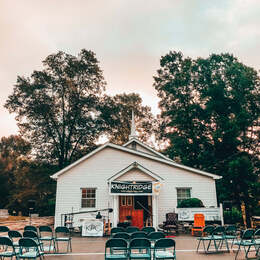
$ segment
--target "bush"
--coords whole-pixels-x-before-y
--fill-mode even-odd
[[[55,198],[51,199],[47,200],[49,201],[44,201],[39,205],[42,205],[38,208],[38,212],[40,216],[54,216],[55,214]]]
[[[236,208],[233,207],[232,210],[228,211],[224,211],[223,213],[224,217],[224,220],[225,224],[230,224],[243,223],[242,213]]]
[[[191,208],[204,207],[204,206],[201,200],[197,198],[189,198],[191,199],[187,199],[180,202],[177,207],[180,208]]]

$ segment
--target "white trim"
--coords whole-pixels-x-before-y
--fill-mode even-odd
[[[174,161],[172,160],[166,156],[155,150],[149,146],[143,143],[137,139],[135,138],[133,138],[126,143],[121,146],[125,147],[127,146],[133,142],[135,142],[146,149],[162,158],[167,159],[165,160]]]
[[[80,210],[93,209],[93,210],[97,208],[97,187],[80,187]],[[87,198],[82,198],[82,190],[85,189],[94,189],[95,191],[95,198],[91,198],[85,197]],[[86,199],[84,200],[91,199],[95,199],[95,207],[82,207],[82,199]]]
[[[93,155],[97,153],[101,150],[102,150],[106,147],[107,147],[109,143],[105,143],[105,144],[101,146],[84,156],[78,160],[71,164],[54,174],[50,176],[51,178],[56,179],[62,174],[72,168],[77,165],[83,161],[87,159]]]
[[[51,178],[56,179],[62,174],[80,163],[107,147],[113,148],[119,150],[140,156],[157,161],[186,170],[195,173],[216,179],[220,179],[223,177],[221,176],[209,173],[176,163],[171,160],[167,160],[145,153],[135,150],[131,149],[121,146],[110,143],[106,143],[83,157],[80,159],[51,176]]]
[[[157,228],[157,220],[158,216],[156,215],[157,211],[156,213],[156,205],[157,207],[156,202],[155,196],[152,196],[151,201],[152,199],[152,220],[153,226],[156,230]]]
[[[158,182],[159,180],[163,181],[164,179],[158,175],[154,173],[137,162],[133,162],[125,168],[119,171],[119,172],[107,179],[109,182],[113,181],[123,175],[131,170],[136,168],[148,175],[157,180]]]
[[[114,208],[113,213],[113,227],[116,227],[118,222],[119,222],[119,195],[117,196],[113,196],[113,207],[114,205],[113,210]]]
[[[221,224],[223,227],[224,225],[224,220],[223,209],[223,205],[221,202],[219,205],[220,210]]]

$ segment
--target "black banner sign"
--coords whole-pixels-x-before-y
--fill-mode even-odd
[[[152,183],[147,182],[139,183],[131,183],[115,182],[111,182],[111,193],[152,193]]]

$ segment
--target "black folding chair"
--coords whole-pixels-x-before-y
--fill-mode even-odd
[[[149,227],[144,227],[140,230],[146,232],[148,234],[152,232],[155,232],[155,228],[154,227],[148,226]]]
[[[232,241],[231,248],[232,249],[234,242],[235,241],[239,240],[238,239],[237,228],[235,225],[230,225],[226,227],[225,230],[225,236],[227,241],[231,240]]]
[[[35,231],[29,230],[27,230],[23,232],[23,237],[26,238],[30,238],[34,240],[43,252],[43,244],[40,240],[38,235]]]
[[[113,237],[114,238],[121,238],[126,240],[127,241],[131,240],[130,239],[130,234],[129,234],[125,232],[117,232],[119,233],[115,233]]]
[[[36,226],[28,225],[24,227],[24,231],[33,231],[38,234],[38,231]]]
[[[254,240],[254,230],[252,229],[248,229],[243,232],[241,239],[235,242],[234,241],[234,245],[238,245],[238,249],[236,253],[235,260],[236,260],[239,253],[241,249],[242,246],[244,249],[246,259],[248,258],[248,254],[250,251],[251,247],[253,247],[255,245]]]
[[[164,232],[159,231],[155,232],[157,231],[149,233],[147,237],[151,243],[151,249],[155,248],[154,247],[155,242],[160,239],[163,238],[165,238],[165,236]]]
[[[130,233],[130,234],[141,230],[137,227],[133,226],[130,226],[126,228],[125,232]]]
[[[22,238],[22,234],[18,231],[14,230],[9,230],[8,233],[9,238],[11,239],[15,248],[19,248],[19,239]]]
[[[18,252],[16,252],[15,248],[11,239],[7,237],[0,237],[0,245],[3,249],[0,252],[0,259],[3,259],[7,258],[7,257],[12,259],[14,257],[18,260]]]
[[[128,259],[128,246],[127,241],[121,238],[112,238],[108,240],[105,245],[105,260],[110,260],[114,259],[126,260]]]
[[[205,236],[199,237],[197,238],[198,242],[198,243],[197,247],[196,252],[198,252],[201,242],[202,242],[204,250],[204,253],[207,253],[207,250],[205,246],[205,242],[206,242],[210,243],[209,242],[211,239],[211,235],[213,231],[216,228],[213,226],[207,226],[203,229],[202,234],[202,235],[206,235]]]
[[[225,236],[225,227],[223,226],[217,226],[212,232],[210,237],[209,235],[209,241],[207,249],[207,252],[219,252],[222,248],[223,244],[225,244],[227,251],[228,252],[229,252],[229,248],[227,240]],[[214,247],[213,251],[208,250],[210,249],[211,242],[213,242],[214,246]]]
[[[154,247],[154,251],[153,258],[154,260],[159,259],[176,259],[176,252],[175,248],[176,244],[174,240],[170,238],[163,238],[156,241]]]
[[[0,236],[3,237],[3,236],[8,237],[8,233],[9,229],[7,226],[0,226]]]
[[[111,229],[110,236],[113,237],[114,235],[115,234],[121,232],[125,232],[125,229],[122,227],[114,227]]]
[[[136,238],[132,240],[131,239],[129,246],[129,259],[147,259],[151,260],[151,245],[150,241],[146,238]]]
[[[130,240],[137,238],[146,238],[147,237],[147,233],[143,231],[137,231],[130,234]]]
[[[49,243],[46,248],[48,252],[52,251],[56,252],[56,249],[55,236],[54,236],[52,228],[49,226],[39,226],[39,239],[42,243],[46,242],[50,242]],[[43,246],[44,252],[45,250],[45,246]]]
[[[256,252],[256,256],[260,256],[259,251],[260,253],[260,229],[257,229],[254,234],[254,243],[256,244],[254,244]]]
[[[36,259],[39,257],[41,260],[43,255],[44,257],[44,252],[40,250],[40,248],[36,241],[34,239],[26,237],[19,239],[19,244],[20,250],[19,255],[19,259]]]
[[[57,250],[59,253],[59,249],[58,242],[67,242],[67,253],[70,249],[70,252],[72,252],[71,236],[69,228],[68,228],[64,226],[59,226],[55,228],[55,241],[57,246]]]

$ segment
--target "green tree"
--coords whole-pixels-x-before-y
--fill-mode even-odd
[[[31,149],[31,145],[20,136],[18,135],[12,135],[8,137],[2,137],[0,141],[0,155],[1,159],[8,161],[12,161],[23,158],[28,158],[30,155]]]
[[[50,178],[50,175],[58,170],[58,166],[54,166],[47,164],[39,163],[32,161],[21,161],[18,168],[15,171],[15,189],[11,191],[9,202],[7,206],[11,212],[16,210],[16,212],[21,211],[24,215],[28,215],[28,204],[29,200],[35,200],[35,207],[34,211],[38,213],[42,216],[47,215],[54,215],[54,203],[50,203],[55,199],[56,182]]]
[[[8,175],[8,173],[6,171],[5,165],[1,159],[0,161],[0,209],[5,208],[8,203],[8,198],[10,194],[10,190],[11,186],[9,182]]]
[[[51,163],[57,163],[61,169],[76,159],[77,159],[82,149],[90,149],[102,130],[103,121],[99,118],[99,105],[101,101],[101,95],[105,87],[105,82],[95,54],[91,51],[83,49],[77,57],[61,52],[48,56],[43,62],[43,70],[33,72],[30,78],[18,76],[17,81],[13,93],[9,97],[5,105],[9,112],[17,114],[16,118],[21,133],[23,137],[30,141],[38,158]]]
[[[220,200],[228,199],[231,186],[234,192],[233,197],[236,202],[243,201],[248,202],[255,191],[253,183],[257,182],[258,172],[257,165],[259,161],[259,143],[257,139],[259,135],[260,96],[259,92],[260,80],[257,71],[239,62],[237,58],[229,54],[213,55],[206,59],[200,58],[195,59],[185,58],[181,52],[170,52],[160,59],[161,66],[154,78],[154,85],[161,99],[159,105],[162,111],[160,121],[159,136],[167,141],[169,145],[165,151],[170,157],[187,165],[224,176],[218,187],[221,192]],[[243,169],[247,169],[246,173]]]
[[[3,208],[7,206],[9,202],[12,193],[15,188],[15,172],[19,167],[21,161],[29,159],[31,150],[30,144],[24,140],[21,136],[13,135],[7,137],[2,137],[0,141],[0,208]]]
[[[21,210],[24,214],[28,214],[28,201],[32,199],[36,201],[37,208],[35,209],[42,215],[48,215],[53,214],[55,208],[47,203],[55,198],[55,191],[56,183],[49,176],[59,169],[58,167],[47,164],[38,163],[33,160],[31,154],[31,145],[20,136],[14,135],[7,137],[2,137],[0,141],[0,208],[8,208],[10,212],[14,211],[17,213]]]
[[[130,130],[131,128],[132,112],[133,110],[135,115],[136,131],[139,139],[152,145],[150,138],[153,133],[153,131],[155,124],[155,120],[150,107],[142,105],[142,99],[139,94],[134,93],[126,94],[125,93],[112,96],[107,96],[104,98],[102,112],[101,116],[106,124],[106,130],[105,132],[111,142],[121,145],[125,143],[129,140]]]

